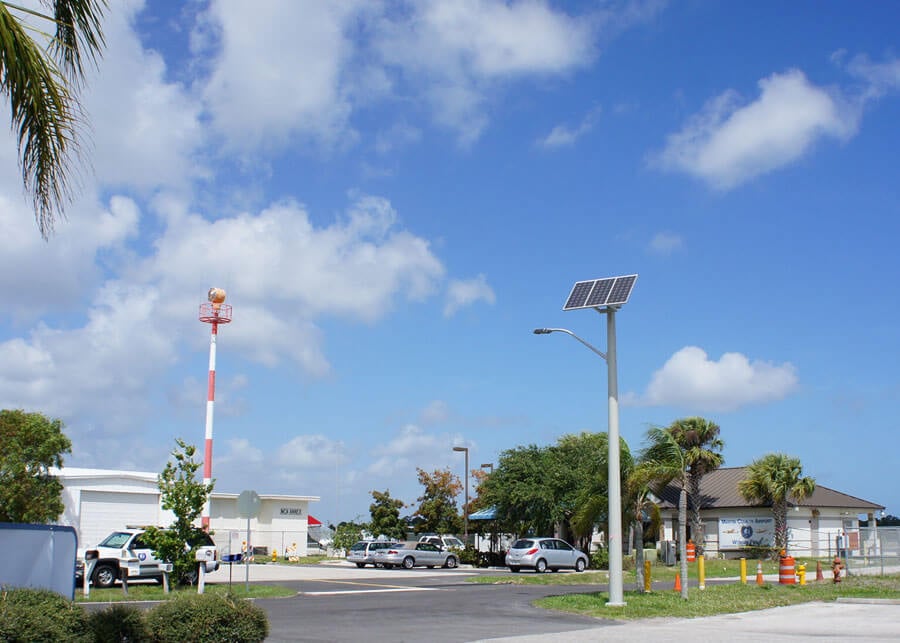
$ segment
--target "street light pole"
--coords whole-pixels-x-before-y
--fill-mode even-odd
[[[468,447],[460,447],[456,446],[452,449],[457,452],[464,452],[465,456],[465,490],[464,521],[464,542],[468,547],[468,516],[469,494],[469,485],[468,481],[469,469],[469,451]]]
[[[540,328],[533,330],[534,334],[547,334],[559,332],[569,335],[606,361],[608,369],[608,528],[607,541],[609,553],[609,600],[606,605],[612,607],[624,606],[622,541],[619,421],[618,406],[616,344],[615,309],[609,308],[601,312],[607,316],[607,353],[603,352],[568,329],[560,328]]]

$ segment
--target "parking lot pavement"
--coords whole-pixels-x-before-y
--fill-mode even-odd
[[[900,605],[896,601],[856,602],[850,598],[836,602],[803,604],[743,613],[691,619],[649,619],[644,621],[620,622],[612,625],[553,634],[493,639],[486,640],[522,643],[557,643],[601,641],[655,643],[666,642],[707,640],[772,641],[833,640],[848,641],[900,641]]]
[[[296,581],[321,579],[372,578],[395,578],[407,576],[422,576],[423,569],[409,570],[398,568],[388,570],[370,567],[358,568],[353,564],[343,561],[337,564],[293,565],[272,563],[262,564],[251,564],[247,566],[249,573],[249,582]],[[234,564],[229,573],[229,564],[223,564],[218,571],[206,574],[206,582],[217,583],[228,583],[230,574],[233,582],[244,581],[247,573],[243,564]],[[453,570],[436,568],[427,571],[450,577],[456,577],[472,575],[474,571],[458,568]]]

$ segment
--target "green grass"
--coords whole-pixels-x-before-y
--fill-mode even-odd
[[[804,586],[769,583],[758,587],[753,581],[745,585],[734,583],[707,586],[704,591],[691,586],[688,601],[682,599],[680,593],[672,590],[647,593],[625,592],[625,607],[606,607],[607,592],[597,592],[548,597],[533,603],[539,607],[598,617],[620,619],[638,619],[660,617],[676,617],[687,618],[757,610],[814,601],[830,601],[843,597],[900,599],[900,575],[881,577],[856,576],[847,578],[839,585],[829,581],[811,582]]]
[[[81,588],[76,588],[75,598],[76,602],[100,602],[104,603],[138,601],[164,601],[179,593],[197,593],[196,587],[189,587],[173,589],[169,594],[165,593],[161,585],[145,583],[130,583],[128,589],[128,596],[124,595],[121,586],[104,589],[92,588],[89,597],[85,597]],[[281,586],[273,585],[251,584],[247,593],[244,583],[235,581],[231,586],[231,593],[237,597],[246,598],[280,598],[296,595],[296,590]],[[211,584],[207,583],[205,587],[205,593],[220,593],[224,594],[229,592],[228,584],[221,583]]]

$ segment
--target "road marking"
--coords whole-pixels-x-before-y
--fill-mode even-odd
[[[300,592],[301,595],[314,596],[330,596],[346,594],[373,593],[388,593],[405,592],[428,591],[439,591],[439,588],[415,587],[388,587],[390,588],[367,589],[340,590],[324,591]]]

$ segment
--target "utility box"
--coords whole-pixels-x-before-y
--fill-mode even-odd
[[[662,563],[668,566],[672,566],[676,565],[677,553],[676,541],[662,541],[660,544],[660,557]]]

